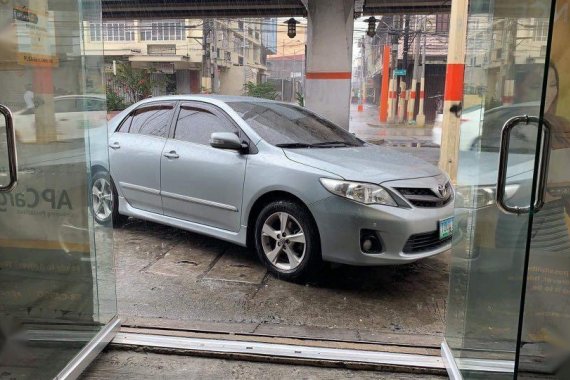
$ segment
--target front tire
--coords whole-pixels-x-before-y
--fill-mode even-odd
[[[91,186],[91,208],[92,214],[96,222],[99,224],[107,226],[112,224],[114,228],[121,225],[126,221],[127,217],[119,214],[118,209],[118,193],[108,172],[99,171],[94,175]]]
[[[321,251],[319,234],[315,223],[309,211],[297,203],[283,200],[270,203],[262,209],[255,223],[255,247],[258,255],[269,271],[279,278],[291,281],[302,281],[309,278],[321,265]]]

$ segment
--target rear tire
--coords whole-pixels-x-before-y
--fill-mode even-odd
[[[310,278],[321,267],[321,248],[319,234],[315,223],[309,211],[304,207],[292,201],[284,200],[273,202],[264,207],[258,216],[255,225],[255,248],[260,259],[271,273],[277,277],[285,280],[299,282]]]
[[[118,194],[109,172],[99,171],[94,176],[91,184],[90,195],[91,200],[90,205],[93,217],[98,224],[108,226],[112,224],[113,227],[119,227],[129,218],[119,214],[118,207]]]

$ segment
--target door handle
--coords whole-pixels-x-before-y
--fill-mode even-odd
[[[179,155],[175,152],[177,151],[172,150],[172,151],[165,153],[164,152],[164,157],[168,158],[169,159],[178,159],[179,157]]]
[[[549,121],[543,119],[543,130],[541,135],[540,146],[541,151],[540,153],[539,172],[538,176],[536,194],[534,208],[534,212],[541,210],[545,204],[544,200],[546,192],[546,187],[548,179],[548,171],[550,159],[550,152],[552,127]]]
[[[546,190],[546,186],[550,153],[550,144],[551,126],[549,122],[538,117],[534,116],[523,115],[514,117],[508,120],[504,125],[501,132],[499,164],[497,183],[496,199],[497,207],[505,213],[520,215],[531,211],[531,206],[522,207],[518,206],[510,206],[505,203],[505,191],[507,179],[508,161],[509,149],[511,132],[514,127],[521,123],[528,125],[530,123],[543,123],[543,130],[540,139],[540,146],[539,167],[538,180],[536,181],[535,202],[532,208],[536,211],[540,210],[544,205],[544,197]]]
[[[18,178],[18,167],[16,145],[15,128],[14,128],[12,112],[9,108],[3,105],[0,105],[0,113],[4,116],[5,122],[7,145],[8,160],[9,172],[10,180],[8,184],[4,186],[0,186],[0,192],[8,192],[12,190],[17,184]]]
[[[117,150],[115,149],[120,149],[120,144],[117,142],[115,142],[111,144],[108,146],[112,149]]]

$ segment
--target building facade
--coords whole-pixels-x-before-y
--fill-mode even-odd
[[[150,71],[153,82],[152,95],[203,93],[218,93],[232,95],[243,95],[245,82],[259,83],[265,80],[267,70],[265,60],[267,53],[263,45],[263,39],[269,42],[276,41],[269,31],[261,32],[266,19],[165,19],[161,20],[116,20],[99,23],[87,23],[84,28],[84,40],[86,55],[104,55],[107,84],[120,94],[121,88],[115,85],[113,77],[116,73],[117,65],[127,65],[133,69],[144,69]],[[124,99],[128,102],[132,99]]]

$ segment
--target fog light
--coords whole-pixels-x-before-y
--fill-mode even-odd
[[[382,245],[377,235],[374,231],[368,230],[361,230],[360,244],[362,252],[369,254],[376,254],[382,252]]]

